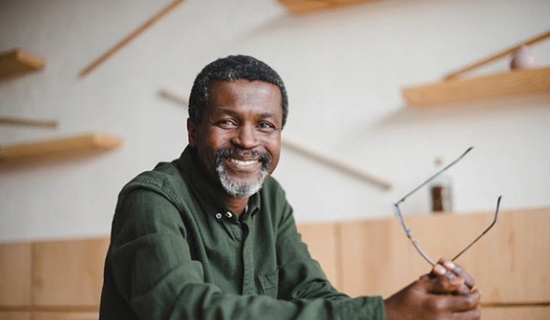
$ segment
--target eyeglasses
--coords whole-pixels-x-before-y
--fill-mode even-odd
[[[416,250],[427,262],[433,266],[435,265],[434,260],[419,246],[419,240],[414,237],[411,230],[406,225],[400,210],[399,205],[409,197],[431,181],[443,172],[445,171],[462,159],[465,155],[473,149],[473,147],[469,147],[462,155],[432,176],[420,185],[407,194],[400,200],[394,204],[394,210],[397,218],[402,228]],[[476,238],[467,246],[454,257],[450,260],[454,261],[464,253],[486,234],[495,224],[497,222],[501,198],[503,196],[499,196],[497,202],[496,208],[493,220],[491,224]]]

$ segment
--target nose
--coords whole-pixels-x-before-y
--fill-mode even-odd
[[[257,137],[258,132],[254,126],[249,124],[246,124],[241,126],[236,130],[236,134],[233,136],[232,143],[244,149],[252,149],[258,145],[258,135]]]

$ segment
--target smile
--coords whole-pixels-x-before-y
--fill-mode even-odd
[[[216,153],[216,167],[223,165],[230,171],[243,173],[247,172],[251,173],[261,171],[267,171],[271,162],[270,155],[264,152],[260,152],[252,150],[247,150],[223,148]]]
[[[231,158],[229,158],[230,161],[235,164],[239,166],[250,166],[259,163],[259,160],[242,160]]]

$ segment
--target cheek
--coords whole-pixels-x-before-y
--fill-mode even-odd
[[[270,166],[270,172],[273,172],[278,164],[280,157],[280,153],[281,149],[280,140],[275,141],[271,143],[272,144],[267,145],[267,149],[269,153],[270,153],[272,158],[272,162]]]
[[[202,128],[202,130],[197,132],[197,136],[196,145],[199,157],[205,165],[209,168],[214,168],[215,164],[216,153],[222,145],[222,139],[216,134],[211,130],[207,130],[206,128]]]
[[[200,136],[198,140],[198,144],[200,148],[207,150],[216,150],[225,145],[228,138],[224,136],[224,133],[219,131],[214,128],[203,128],[201,132],[200,131]]]

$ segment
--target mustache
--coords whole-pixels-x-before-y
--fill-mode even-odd
[[[221,165],[224,158],[232,157],[249,158],[259,159],[262,164],[262,170],[267,170],[271,164],[272,158],[268,153],[252,150],[246,150],[238,148],[222,148],[217,151],[216,156],[216,166]]]

